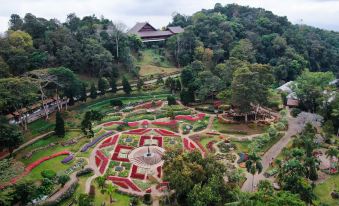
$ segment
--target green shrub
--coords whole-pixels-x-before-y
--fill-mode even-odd
[[[278,124],[275,124],[276,129],[278,129],[280,131],[284,130],[286,127],[284,123],[280,122],[276,123]]]
[[[76,175],[78,177],[83,176],[89,174],[90,174],[94,171],[93,170],[92,168],[86,168],[84,169],[83,169],[77,172]]]
[[[123,106],[123,102],[119,99],[113,99],[110,101],[110,105],[113,106],[119,106],[119,107]]]
[[[168,105],[175,105],[176,104],[176,100],[174,96],[170,95],[167,96]]]
[[[44,170],[41,172],[41,176],[48,179],[54,179],[52,178],[56,177],[56,172],[52,170]]]
[[[291,110],[291,114],[293,117],[297,117],[301,112],[302,111],[298,108],[294,108]]]

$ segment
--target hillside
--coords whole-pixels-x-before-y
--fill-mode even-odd
[[[210,49],[211,57],[213,65],[220,63],[232,57],[237,57],[243,55],[242,59],[263,64],[270,64],[273,68],[277,79],[287,81],[295,79],[301,72],[304,68],[308,68],[312,71],[331,71],[337,74],[339,71],[339,32],[328,31],[304,25],[294,25],[289,22],[286,17],[281,17],[263,9],[253,8],[232,4],[224,6],[217,3],[213,9],[204,9],[195,13],[191,16],[187,16],[180,14],[175,15],[169,26],[180,26],[185,27],[185,33],[182,34],[181,43],[182,47],[178,55],[178,60],[181,65],[187,65],[199,56],[201,52],[201,46]],[[175,47],[175,43],[167,47],[174,55]],[[239,42],[243,44],[239,47]],[[250,51],[250,57],[247,51]],[[196,49],[199,47],[200,51]]]

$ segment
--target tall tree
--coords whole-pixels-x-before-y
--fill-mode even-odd
[[[110,82],[111,90],[112,93],[116,93],[117,92],[117,88],[116,81],[114,77],[112,77]]]
[[[55,128],[54,130],[55,134],[59,137],[64,137],[65,135],[65,128],[64,121],[60,112],[58,111],[57,110],[55,124]]]
[[[261,173],[263,168],[262,167],[261,159],[257,154],[253,153],[251,153],[250,155],[249,153],[248,160],[246,162],[246,166],[247,172],[251,173],[253,177],[252,178],[252,190],[253,192],[253,188],[254,178],[256,173],[260,174]]]
[[[107,89],[108,89],[109,85],[109,84],[106,78],[102,77],[100,79],[99,77],[98,84],[98,90],[99,90],[101,95],[104,95],[105,94]]]
[[[96,99],[97,95],[97,90],[94,83],[91,84],[90,92],[90,96],[92,99]]]
[[[129,82],[125,76],[124,75],[122,80],[123,92],[124,90],[125,94],[130,95],[130,94],[132,90],[131,86],[130,86]]]

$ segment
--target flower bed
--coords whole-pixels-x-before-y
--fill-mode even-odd
[[[102,148],[110,146],[116,144],[117,141],[119,137],[119,134],[118,134],[114,135],[114,136],[107,139],[98,147],[101,148]]]
[[[147,102],[143,104],[136,106],[135,109],[149,109],[153,107],[153,106],[158,107],[159,107],[164,103],[160,100],[154,103],[151,101],[152,102]]]
[[[139,146],[143,146],[145,142],[145,140],[151,139],[151,136],[141,136],[139,144]]]
[[[60,162],[64,164],[71,162],[70,161],[74,159],[74,155],[72,154],[71,154],[65,158]]]
[[[138,172],[137,171],[138,167],[134,165],[132,167],[132,171],[130,177],[136,179],[144,180],[145,178],[145,174],[136,173]]]
[[[130,130],[127,132],[124,133],[126,134],[131,134],[142,135],[150,131],[151,131],[151,129],[143,128],[139,128],[141,129],[136,129]]]
[[[97,165],[99,168],[100,173],[102,173],[103,174],[109,161],[107,157],[99,150],[97,150],[96,153],[96,160],[97,162],[97,157],[101,160],[99,164],[100,165],[99,167],[97,163]]]
[[[193,117],[189,115],[178,115],[174,118],[177,120],[181,120],[194,121],[202,120],[205,116],[205,114],[203,113],[198,114],[196,117]]]
[[[210,152],[214,153],[215,151],[214,147],[213,146],[214,142],[215,144],[216,142],[217,141],[213,140],[209,142],[208,142],[206,146],[209,151]]]
[[[160,165],[158,168],[157,166],[157,170],[158,174],[157,173],[158,178],[161,178],[162,173],[162,169]]]
[[[165,121],[167,122],[159,121],[154,121],[151,123],[155,125],[168,126],[172,126],[177,124],[177,121],[176,120],[173,120],[169,121]]]
[[[127,158],[123,158],[119,157],[119,154],[121,149],[126,149],[131,150],[134,148],[130,146],[121,145],[117,145],[115,150],[113,154],[111,159],[115,161],[129,162],[129,159]]]
[[[112,134],[114,132],[110,131],[98,137],[91,142],[85,145],[81,150],[81,152],[85,152],[91,147],[104,138]]]
[[[163,136],[179,136],[177,135],[173,132],[163,129],[154,129],[154,131]]]
[[[162,137],[158,136],[153,136],[152,140],[153,139],[154,139],[158,141],[158,145],[159,147],[163,147],[163,141]]]
[[[121,125],[125,123],[121,121],[111,121],[113,122],[108,122],[103,124],[104,127],[108,127],[116,124],[117,125]]]
[[[113,183],[117,185],[119,184],[120,187],[120,185],[124,185],[126,186],[122,188],[128,189],[129,188],[137,192],[141,192],[141,191],[133,182],[126,178],[117,177],[113,176],[108,176],[107,179],[112,181]]]

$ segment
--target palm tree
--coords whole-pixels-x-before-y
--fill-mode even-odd
[[[252,152],[253,153],[249,154],[248,159],[246,162],[246,166],[247,172],[251,173],[253,175],[252,182],[252,192],[253,190],[254,178],[256,173],[260,174],[261,173],[263,168],[262,166],[261,159],[256,153]]]
[[[105,185],[106,178],[103,176],[99,176],[101,177],[97,177],[96,181],[97,181],[98,186],[102,188],[103,189]]]
[[[332,169],[332,165],[335,165],[331,163],[335,163],[333,161],[334,157],[338,158],[339,154],[339,152],[336,148],[332,147],[328,149],[325,153],[327,158],[330,158],[331,166]]]
[[[115,192],[117,188],[118,187],[111,185],[113,184],[109,184],[107,188],[107,193],[110,197],[110,203],[112,203],[113,199],[112,201],[112,196]]]

